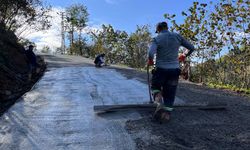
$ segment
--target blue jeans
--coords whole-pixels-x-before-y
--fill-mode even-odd
[[[173,69],[168,69],[156,68],[156,69],[153,73],[152,79],[151,86],[152,91],[161,91],[163,97],[164,103],[164,105],[167,107],[172,107],[174,103],[176,92],[178,84],[179,74],[180,76],[180,70],[179,68]]]

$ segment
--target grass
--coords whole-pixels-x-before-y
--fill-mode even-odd
[[[238,93],[246,94],[246,95],[250,96],[250,89],[235,87],[237,86],[226,84],[211,83],[209,83],[205,84],[209,87],[214,88],[221,89],[225,89],[234,91]]]

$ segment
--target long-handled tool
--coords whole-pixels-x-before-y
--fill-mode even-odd
[[[144,111],[146,110],[151,111],[155,111],[157,104],[125,104],[121,105],[97,105],[93,107],[94,111],[97,113],[101,113],[117,111],[128,110],[135,110],[140,111],[140,110]],[[196,104],[174,105],[175,109],[195,109],[207,111],[213,111],[226,110],[227,106],[227,104],[210,104],[202,103],[200,104]]]
[[[148,86],[149,96],[150,100],[149,103],[153,103],[151,89],[151,87],[150,82],[151,84],[150,79],[149,66],[148,64],[147,66],[147,78]]]

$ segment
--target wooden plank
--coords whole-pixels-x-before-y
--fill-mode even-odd
[[[157,104],[126,104],[122,105],[97,105],[93,108],[95,112],[108,112],[113,111],[130,110],[139,110],[137,111],[144,110],[152,110],[152,111],[156,108]],[[188,109],[193,108],[201,110],[222,110],[226,109],[226,105],[225,104],[221,104],[215,105],[216,104],[211,105],[207,104],[191,104],[187,105],[188,104],[184,105],[175,105],[174,108],[179,108]]]

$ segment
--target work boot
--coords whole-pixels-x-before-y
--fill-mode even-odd
[[[153,119],[161,123],[165,123],[169,121],[170,119],[170,111],[171,113],[170,108],[172,111],[172,108],[166,107],[165,108],[162,104],[158,104],[158,105],[153,115]]]
[[[162,95],[160,91],[156,92],[153,94],[154,103],[158,104],[162,104],[163,103],[163,99]]]

